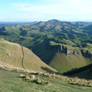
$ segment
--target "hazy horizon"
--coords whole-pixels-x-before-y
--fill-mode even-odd
[[[70,20],[64,20],[54,19],[50,19],[48,20],[42,20],[34,21],[36,20],[24,21],[0,21],[0,23],[30,23],[35,22],[33,23],[38,22],[44,22],[53,20],[57,20],[63,22],[86,22],[92,23],[91,19],[90,21],[86,20],[82,20],[82,21],[81,20],[77,21],[76,20],[72,20],[68,21]]]

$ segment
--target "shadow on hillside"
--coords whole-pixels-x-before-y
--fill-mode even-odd
[[[53,39],[47,39],[47,38],[41,43],[37,44],[37,42],[34,46],[36,47],[33,47],[32,51],[38,56],[40,57],[42,61],[43,61],[47,64],[51,64],[50,63],[54,56],[56,56],[56,53],[61,53],[61,46],[59,45],[52,45],[51,46],[50,41],[56,41]],[[38,50],[38,48],[39,48],[39,49]]]
[[[72,74],[74,75],[68,75],[66,76],[72,77],[76,77],[89,80],[92,80],[92,71],[88,70],[83,72]]]
[[[0,70],[2,70],[7,71],[7,70],[1,67],[0,66]]]
[[[47,72],[50,73],[57,73],[52,70],[46,67],[42,67],[44,66],[40,67]]]
[[[66,72],[62,74],[62,73],[55,72],[46,67],[42,67],[44,66],[40,67],[47,72],[50,73],[54,73],[58,75],[63,75],[69,77],[77,77],[83,79],[85,79],[92,80],[92,64],[89,65],[78,69],[74,69],[70,71]]]
[[[92,79],[92,64],[89,65],[78,69],[74,69],[68,72],[64,73],[63,74],[63,75],[71,77],[76,77],[86,79]]]

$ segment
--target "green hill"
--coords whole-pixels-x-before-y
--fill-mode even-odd
[[[47,64],[50,65],[54,68],[58,70],[58,71],[62,73],[65,72],[70,71],[70,70],[86,66],[87,65],[92,64],[92,61],[91,56],[92,58],[91,50],[87,51],[89,50],[86,49],[75,47],[70,46],[61,44],[59,43],[55,44],[47,43],[50,41],[46,40],[47,41],[43,42],[44,43],[37,46],[41,49],[38,50],[38,52],[36,48],[32,50],[35,50],[37,55],[40,57],[41,55],[41,59],[43,59],[45,61],[50,61],[45,63],[49,63]],[[46,54],[47,53],[49,54]]]
[[[19,69],[17,70],[21,69],[19,70],[23,69],[22,70],[24,69],[26,72],[26,70],[33,71],[37,72],[37,71],[41,72],[42,71],[46,71],[43,69],[47,68],[49,70],[55,70],[49,67],[49,66],[44,63],[43,64],[43,60],[42,62],[39,57],[35,55],[32,51],[18,44],[14,43],[12,43],[8,41],[1,39],[0,40],[0,66],[4,68]]]
[[[51,61],[50,65],[56,69],[59,70],[57,71],[64,73],[62,72],[66,72],[73,69],[82,67],[87,65],[90,64],[90,61],[83,57],[84,56],[76,55],[72,55],[66,56],[66,55],[61,53],[57,53],[53,58]]]

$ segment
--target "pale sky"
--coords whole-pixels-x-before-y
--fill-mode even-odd
[[[92,0],[1,0],[0,3],[0,21],[17,21],[15,22],[20,21],[20,22],[24,21],[44,21],[52,19],[57,19],[63,21],[92,21]]]

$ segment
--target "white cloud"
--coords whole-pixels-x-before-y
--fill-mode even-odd
[[[75,17],[77,19],[85,19],[89,18],[87,19],[91,18],[92,14],[92,1],[90,0],[46,0],[39,4],[34,4],[30,2],[31,3],[14,3],[12,4],[14,8],[22,14],[24,14],[22,15],[26,18],[30,16],[31,16],[31,18],[33,17],[35,19],[41,19],[39,18],[43,19],[47,19],[51,18],[52,15],[52,18],[61,18],[65,19],[66,18],[67,20],[67,17],[71,19],[73,19]]]
[[[77,12],[82,13],[90,12],[92,9],[92,2],[87,2],[90,0],[65,0],[63,3],[61,0],[57,0],[57,4],[56,2],[55,4],[55,2],[56,0],[54,0],[53,0],[54,1],[53,2],[53,3],[49,4],[50,3],[46,4],[45,3],[43,4],[38,4],[24,3],[17,3],[13,4],[16,8],[18,10],[26,12],[32,12],[47,13],[53,13],[51,14],[55,13],[56,14],[60,14],[61,13],[62,14],[66,14],[70,12],[71,13],[79,13]],[[50,2],[48,0],[46,1]],[[51,2],[52,0],[50,0]]]

